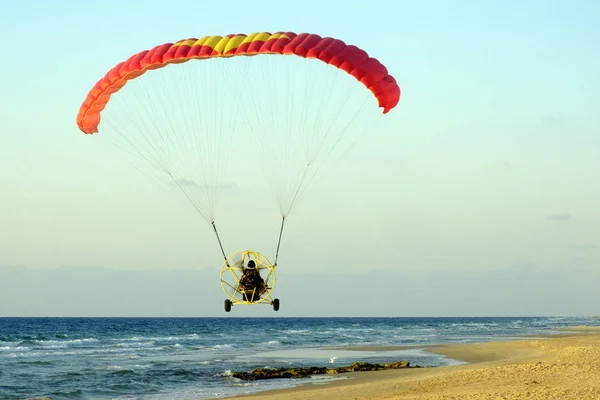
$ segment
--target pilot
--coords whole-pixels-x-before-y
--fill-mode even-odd
[[[245,301],[255,301],[259,299],[264,287],[264,281],[260,274],[259,270],[256,267],[255,260],[250,260],[246,268],[243,268],[243,272],[242,277],[240,280],[240,285],[242,288]]]

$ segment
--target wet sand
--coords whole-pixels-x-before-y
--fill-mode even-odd
[[[500,400],[519,399],[542,400],[555,399],[600,400],[600,327],[575,327],[563,330],[565,334],[552,337],[500,342],[430,346],[427,351],[470,363],[455,366],[343,374],[349,378],[322,385],[302,385],[292,389],[277,390],[228,399],[305,400],[335,400],[339,399],[364,400],[422,399]]]

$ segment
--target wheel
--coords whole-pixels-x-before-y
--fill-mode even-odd
[[[226,312],[230,312],[231,310],[232,304],[230,300],[228,299],[227,298],[224,302],[224,307]]]
[[[279,299],[275,298],[277,299],[274,299],[272,303],[274,311],[278,311],[279,309],[280,303]]]

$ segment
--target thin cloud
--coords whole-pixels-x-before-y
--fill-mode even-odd
[[[572,220],[573,218],[571,214],[567,213],[556,213],[548,216],[547,219],[553,221],[565,221]]]
[[[23,269],[27,268],[27,266],[23,264],[1,264],[0,262],[0,269],[19,269]]]
[[[572,249],[579,250],[594,250],[600,248],[598,245],[590,243],[585,243],[583,244],[575,244],[568,246]]]
[[[542,123],[546,125],[547,126],[555,127],[559,127],[561,128],[566,126],[573,122],[568,118],[564,116],[556,114],[550,114],[543,117],[542,118]]]

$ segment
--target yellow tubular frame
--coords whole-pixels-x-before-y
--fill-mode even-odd
[[[273,299],[271,293],[275,285],[276,280],[275,267],[265,256],[257,252],[248,250],[244,250],[231,255],[223,264],[220,273],[220,278],[222,287],[232,305],[243,304],[251,305],[258,304],[272,304]],[[254,293],[251,298],[252,301],[244,300],[243,293],[240,286],[240,281],[242,273],[242,265],[246,266],[249,260],[254,260],[257,268],[261,273],[267,288],[262,294]],[[267,270],[269,271],[266,277],[262,273]],[[259,299],[254,300],[255,296]]]

